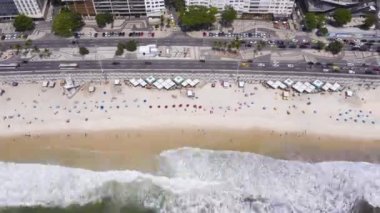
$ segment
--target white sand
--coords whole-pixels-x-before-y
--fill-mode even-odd
[[[280,90],[266,89],[260,85],[246,85],[244,91],[235,85],[228,89],[222,88],[219,84],[214,89],[208,84],[194,90],[197,98],[191,99],[185,96],[186,90],[162,91],[128,87],[124,85],[116,87],[111,84],[96,85],[96,92],[90,95],[85,88],[70,99],[62,95],[63,89],[58,85],[54,88],[42,88],[40,84],[24,84],[17,87],[4,85],[0,86],[6,93],[0,97],[0,136],[53,133],[76,131],[84,132],[89,131],[167,127],[168,128],[184,128],[188,127],[203,128],[225,128],[240,129],[259,128],[273,130],[280,132],[298,132],[302,134],[318,134],[367,139],[380,139],[380,94],[380,88],[367,90],[363,88],[354,87],[355,96],[346,99],[343,92],[338,93],[314,94],[291,97],[287,100],[282,100]],[[202,105],[201,109],[195,109],[192,105]],[[99,106],[105,107],[102,111]],[[179,104],[184,105],[180,109]]]

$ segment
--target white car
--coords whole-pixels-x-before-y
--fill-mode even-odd
[[[351,74],[355,74],[355,71],[351,70],[349,70],[348,73]]]
[[[258,66],[261,67],[265,67],[265,64],[263,63],[258,63]]]
[[[293,68],[295,66],[293,64],[289,64],[287,65],[289,68]]]
[[[274,67],[279,67],[279,64],[278,63],[274,63],[273,66]]]
[[[329,72],[329,69],[323,69],[323,72]]]

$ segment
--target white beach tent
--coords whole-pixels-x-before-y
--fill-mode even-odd
[[[169,89],[175,85],[175,83],[170,79],[166,79],[162,84],[165,89]]]
[[[239,81],[238,84],[239,89],[240,88],[244,88],[245,84],[245,82],[243,81]]]
[[[341,86],[336,82],[335,81],[334,85],[333,85],[329,88],[333,91],[336,91],[340,89]]]
[[[190,82],[189,83],[190,86],[195,87],[200,81],[197,79],[195,79]]]
[[[266,82],[267,85],[274,89],[277,89],[279,87],[272,81],[270,80]]]
[[[184,81],[184,78],[180,77],[182,76],[177,76],[174,78],[174,82],[179,85]]]
[[[141,78],[137,80],[138,84],[142,86],[143,87],[144,87],[148,84]]]
[[[150,76],[145,79],[148,84],[153,84],[154,83],[156,79],[152,76]]]
[[[324,84],[322,88],[322,90],[327,91],[333,86],[328,82]]]
[[[304,92],[306,88],[306,86],[301,82],[296,82],[292,87],[293,89],[300,93]]]
[[[119,79],[115,79],[114,81],[114,85],[121,85],[121,81]]]
[[[48,87],[49,82],[47,81],[43,81],[42,83],[42,87]]]
[[[315,90],[315,86],[309,83],[310,82],[306,82],[304,83],[305,89],[305,91],[308,93],[310,93],[314,91]]]
[[[347,90],[346,93],[347,98],[348,97],[352,97],[353,96],[353,92],[351,90]]]
[[[274,84],[275,84],[277,88],[278,88],[278,87],[282,89],[286,89],[288,87],[286,85],[281,82],[277,80]]]
[[[48,85],[50,88],[54,88],[55,86],[55,82],[54,81],[50,81],[49,80]]]
[[[316,88],[321,88],[323,86],[323,82],[317,79],[318,80],[313,81],[312,85],[313,84]]]
[[[135,87],[139,85],[139,84],[137,80],[133,78],[134,79],[130,79],[129,82]]]
[[[191,90],[187,90],[187,96],[190,97],[194,97],[194,92]]]
[[[153,83],[153,84],[156,88],[161,89],[163,88],[163,84],[164,80],[162,79],[158,79],[158,80]]]
[[[287,78],[284,82],[286,86],[287,85],[289,88],[292,84],[293,86],[294,81],[292,81],[292,80],[288,78],[288,80]]]
[[[189,85],[191,81],[192,83],[192,80],[191,79],[187,79],[180,84],[184,87],[185,87]]]

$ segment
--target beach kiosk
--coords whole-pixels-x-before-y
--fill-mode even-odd
[[[245,82],[243,81],[239,81],[238,84],[239,89],[240,88],[244,88],[245,84]]]

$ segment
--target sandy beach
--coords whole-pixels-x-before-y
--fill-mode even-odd
[[[0,98],[0,103],[2,107],[0,131],[0,161],[32,162],[56,164],[100,170],[113,169],[137,169],[147,171],[155,170],[155,156],[165,150],[187,146],[221,150],[248,151],[286,159],[300,159],[309,161],[332,160],[345,160],[379,162],[380,158],[378,154],[380,149],[380,105],[379,88],[351,86],[355,96],[346,99],[344,93],[302,94],[292,93],[288,100],[282,100],[281,91],[265,88],[259,84],[248,84],[243,90],[232,84],[230,88],[224,88],[219,84],[213,89],[210,84],[204,84],[194,89],[195,98],[188,98],[185,90],[162,91],[100,83],[92,84],[97,90],[93,93],[89,93],[86,84],[72,99],[63,95],[63,89],[57,85],[55,88],[44,88],[39,84],[23,84],[16,87],[1,85],[5,92]]]
[[[287,100],[282,100],[280,90],[267,89],[257,83],[248,85],[242,90],[233,85],[229,88],[224,88],[218,85],[213,89],[208,83],[195,89],[195,98],[186,98],[186,90],[161,91],[108,84],[96,85],[95,93],[89,93],[85,86],[75,96],[70,99],[62,95],[64,90],[60,87],[50,88],[42,88],[40,84],[29,84],[16,87],[2,86],[6,92],[0,99],[1,109],[0,136],[25,135],[35,135],[66,132],[84,132],[125,129],[136,130],[162,127],[167,128],[207,128],[244,130],[257,128],[271,130],[284,134],[288,132],[307,134],[325,135],[363,139],[380,139],[380,105],[379,88],[370,88],[356,87],[354,97],[346,98],[344,92],[334,93],[304,94],[300,95],[296,93]]]

